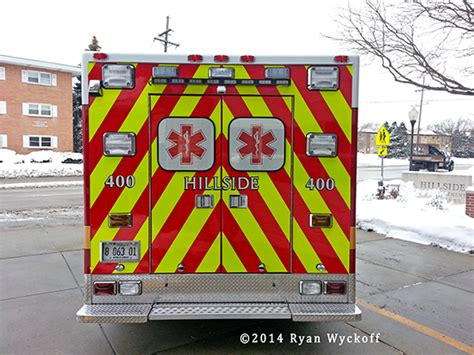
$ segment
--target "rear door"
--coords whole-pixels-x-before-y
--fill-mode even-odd
[[[152,273],[206,273],[225,272],[234,273],[291,272],[291,169],[292,101],[291,97],[229,95],[225,96],[208,95],[190,96],[153,95],[150,102],[151,168],[150,177],[151,213]]]
[[[222,155],[222,271],[231,273],[284,272],[291,272],[291,202],[291,171],[292,101],[291,97],[261,96],[230,96],[223,96],[222,103],[223,150]]]
[[[150,132],[152,144],[150,148],[151,160],[150,206],[151,212],[152,273],[193,273],[197,272],[212,273],[220,271],[221,229],[220,211],[221,193],[217,188],[221,177],[221,108],[219,96],[185,95],[152,95],[150,99]]]

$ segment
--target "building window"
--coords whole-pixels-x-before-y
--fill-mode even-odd
[[[49,104],[31,103],[23,103],[23,115],[29,116],[40,117],[57,117],[57,107],[58,106]]]
[[[4,67],[0,67],[0,80],[5,80],[5,69]]]
[[[8,143],[7,136],[6,134],[0,134],[0,148],[6,148],[8,147]]]
[[[3,115],[7,113],[7,105],[6,101],[0,101],[0,115]]]
[[[57,148],[57,137],[55,136],[35,136],[30,135],[26,136],[23,136],[23,147],[28,148]]]
[[[32,84],[48,86],[56,86],[57,82],[56,74],[46,73],[48,72],[43,72],[28,70],[22,70],[22,82],[29,83],[27,84]]]

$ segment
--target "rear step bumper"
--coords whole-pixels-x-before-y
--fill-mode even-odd
[[[361,310],[354,304],[288,303],[162,303],[158,304],[107,304],[85,305],[77,312],[77,321],[89,323],[143,323],[149,320],[180,320],[203,319],[291,319],[295,321],[305,321],[309,322],[320,321],[355,321],[361,319]]]

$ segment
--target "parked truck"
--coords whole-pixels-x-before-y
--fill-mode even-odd
[[[433,172],[439,169],[444,169],[450,171],[454,170],[454,163],[449,153],[440,150],[433,145],[423,145],[419,147],[418,152],[413,155],[411,165],[413,171],[417,171],[422,169],[426,169]]]

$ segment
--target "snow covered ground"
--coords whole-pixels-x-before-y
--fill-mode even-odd
[[[465,206],[450,204],[442,193],[436,190],[420,190],[413,187],[413,182],[390,181],[390,184],[400,184],[400,189],[398,198],[380,200],[376,198],[377,184],[376,180],[359,181],[357,188],[357,221],[358,227],[367,230],[371,229],[386,236],[427,245],[433,245],[464,253],[474,253],[474,219],[465,215]]]
[[[368,154],[358,153],[357,158],[357,163],[358,167],[379,167],[381,164],[381,158],[376,154]],[[384,158],[384,166],[406,166],[408,170],[409,163],[408,159],[390,159]]]
[[[63,163],[67,159],[78,160],[82,160],[82,154],[76,153],[64,153],[49,151],[39,151],[30,153],[26,155],[17,154],[14,151],[6,149],[0,149],[0,178],[38,177],[53,176],[78,176],[82,175],[82,163],[78,164],[71,164]]]

